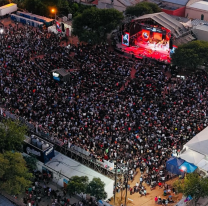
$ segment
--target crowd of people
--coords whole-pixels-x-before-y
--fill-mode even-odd
[[[36,171],[34,173],[34,179],[32,184],[30,188],[26,188],[25,193],[23,197],[23,203],[28,206],[34,206],[43,205],[43,204],[47,206],[51,205],[54,206],[82,206],[84,205],[82,201],[77,201],[77,203],[72,203],[69,197],[65,188],[63,190],[59,188],[51,183],[52,178],[51,174],[45,171],[42,172]]]
[[[159,171],[164,171],[166,161],[173,152],[180,152],[184,144],[205,127],[207,123],[208,85],[207,75],[203,73],[188,74],[185,79],[173,80],[167,71],[171,69],[169,65],[162,66],[152,62],[126,58],[109,49],[107,44],[93,46],[89,45],[71,45],[70,49],[63,46],[59,37],[54,34],[24,26],[19,28],[10,26],[1,37],[0,42],[1,47],[0,54],[0,95],[1,105],[12,113],[23,118],[34,125],[38,125],[38,129],[51,136],[55,136],[71,147],[75,145],[89,152],[90,156],[100,161],[106,160],[113,161],[117,158],[118,163],[125,164],[129,163],[131,170],[140,167],[141,171],[146,171],[148,181],[155,181]],[[56,81],[52,78],[51,71],[59,68],[65,68],[71,75],[70,81],[62,83]],[[136,70],[135,78],[130,74]],[[159,178],[164,176],[162,172]]]

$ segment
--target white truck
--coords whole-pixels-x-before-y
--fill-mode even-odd
[[[0,8],[0,16],[4,16],[13,12],[17,11],[17,4],[11,3],[6,5],[5,5],[1,7]]]

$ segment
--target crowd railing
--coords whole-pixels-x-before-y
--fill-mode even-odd
[[[98,172],[112,179],[116,178],[115,177],[115,167],[114,162],[112,162],[105,160],[101,161],[93,157],[92,157],[90,152],[75,145],[71,146],[69,149],[68,144],[69,143],[65,144],[62,140],[60,140],[56,137],[51,136],[40,128],[37,123],[29,122],[26,119],[15,114],[13,114],[9,111],[2,107],[0,107],[0,122],[4,119],[10,119],[21,122],[19,123],[25,125],[26,125],[30,134],[34,134],[48,141],[54,145],[54,149],[63,154],[79,162],[84,165],[85,165]],[[117,176],[121,175],[121,170],[117,170]]]

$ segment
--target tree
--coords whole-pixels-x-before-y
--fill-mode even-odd
[[[179,192],[183,192],[184,195],[187,196],[191,195],[192,199],[193,197],[195,201],[195,206],[200,197],[207,197],[208,195],[208,178],[204,178],[200,176],[196,173],[190,173],[192,174],[187,174],[184,180],[185,181],[179,181],[179,180],[174,183],[174,187],[176,187],[176,188]]]
[[[182,67],[192,69],[196,69],[197,67],[198,66],[203,65],[208,63],[208,42],[202,41],[196,40],[198,41],[193,41],[186,44],[184,44],[180,46],[176,49],[174,54],[172,54],[172,64]]]
[[[35,156],[32,156],[30,153],[30,156],[25,156],[23,157],[26,162],[26,164],[28,168],[31,172],[37,169],[37,160]]]
[[[109,33],[117,27],[123,18],[123,14],[120,12],[114,9],[98,9],[95,7],[91,7],[91,8],[84,10],[83,13],[74,18],[72,26],[73,28],[73,35],[79,36],[78,37],[80,41],[89,42],[93,44],[95,44],[106,41],[107,35],[107,33]]]
[[[75,193],[85,193],[86,191],[86,190],[88,183],[89,180],[87,176],[80,176],[82,177],[77,176],[73,176],[70,180],[67,186],[67,190],[70,195],[74,194]]]
[[[23,8],[30,12],[41,15],[48,16],[50,12],[49,7],[49,5],[47,4],[45,0],[41,1],[43,0],[25,0],[20,4],[24,7]]]
[[[58,12],[60,16],[61,12],[63,14],[67,14],[69,10],[69,4],[67,0],[58,0],[57,6],[58,8]]]
[[[103,181],[102,182],[100,178],[93,178],[93,180],[88,184],[87,189],[87,194],[88,192],[91,196],[95,196],[98,200],[102,199],[106,199],[107,197],[107,193],[105,191],[104,186],[105,188],[105,183]]]
[[[126,11],[125,12],[126,15],[135,16],[141,16],[145,14],[149,14],[154,13],[161,12],[161,10],[157,5],[157,4],[149,2],[141,2],[135,5],[136,6],[131,6],[127,7]]]
[[[26,132],[26,126],[21,126],[18,121],[13,121],[9,119],[5,120],[0,124],[0,151],[2,152],[6,150],[7,151],[16,150],[20,150],[21,148],[22,143],[25,138]]]
[[[12,194],[20,194],[25,191],[25,188],[30,186],[32,182],[29,180],[32,178],[32,174],[28,172],[28,170],[26,166],[26,163],[21,154],[16,152],[6,152],[2,154],[0,152],[0,166],[1,164],[0,173],[0,188],[6,191],[7,193]]]

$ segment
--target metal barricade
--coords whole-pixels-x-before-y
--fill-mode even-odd
[[[112,179],[114,179],[114,171],[112,171],[108,168],[105,168],[102,162],[98,161],[90,156],[91,153],[75,145],[74,145],[70,148],[69,148],[61,141],[55,138],[51,137],[47,134],[45,132],[41,131],[41,128],[38,128],[38,132],[36,129],[35,124],[30,123],[25,120],[24,118],[16,116],[16,115],[4,110],[4,111],[0,113],[0,121],[4,121],[2,119],[9,118],[13,120],[19,120],[20,123],[26,125],[30,133],[39,136],[43,139],[45,139],[53,144],[55,149],[60,152],[69,157],[76,160],[94,170]]]

